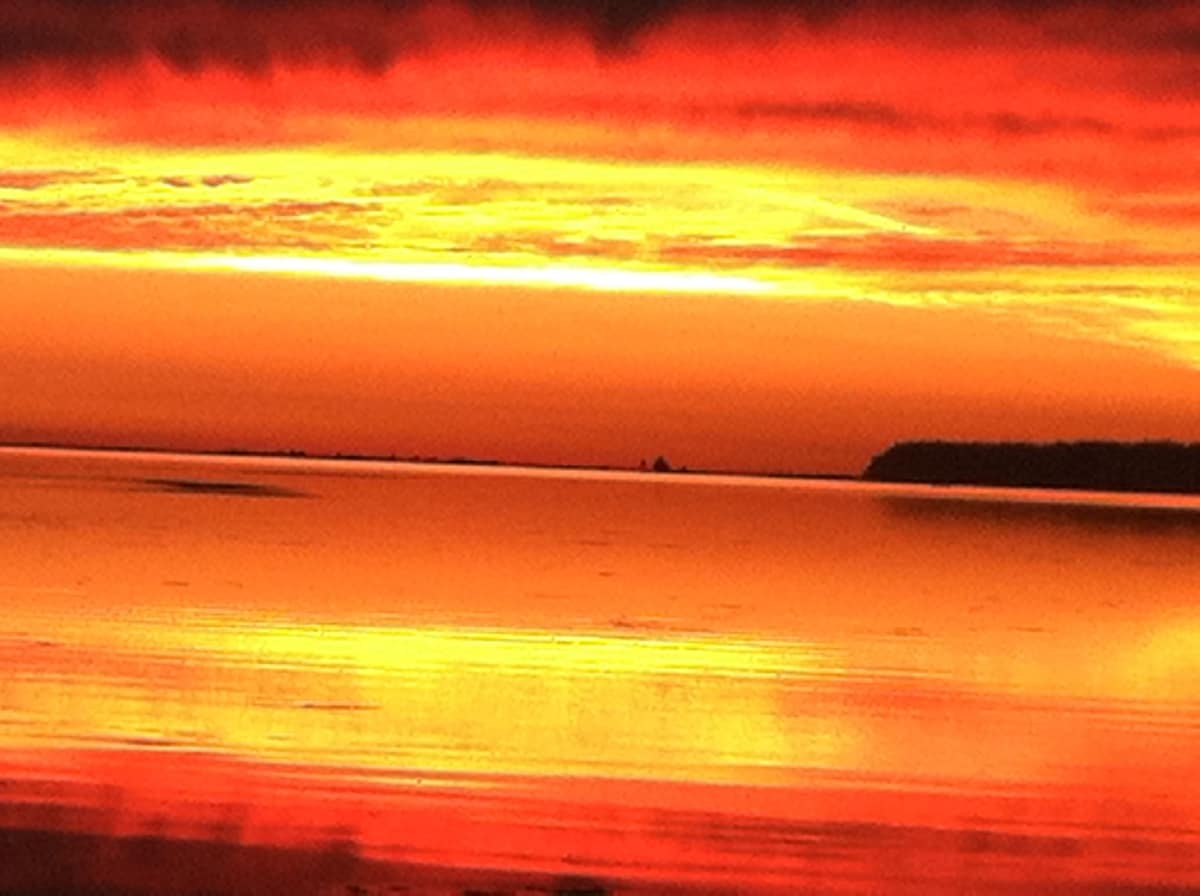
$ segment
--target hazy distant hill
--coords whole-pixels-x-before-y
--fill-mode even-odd
[[[1026,487],[1068,488],[1121,491],[1200,493],[1200,444],[1167,442],[1120,443],[1103,441],[1036,443],[914,441],[896,443],[870,461],[863,474],[864,479],[880,481],[946,484],[969,484]]]

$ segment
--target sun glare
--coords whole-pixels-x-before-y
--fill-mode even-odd
[[[547,288],[572,288],[605,292],[644,292],[758,294],[772,292],[775,287],[771,283],[746,277],[695,272],[652,270],[627,270],[608,268],[554,265],[543,267],[375,262],[343,259],[288,256],[220,256],[201,255],[182,260],[183,265],[191,268],[353,279],[365,279],[404,283],[450,283],[464,285],[512,285]]]

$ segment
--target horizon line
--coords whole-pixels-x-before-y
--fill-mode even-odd
[[[543,470],[572,470],[597,472],[642,473],[652,476],[733,476],[746,478],[832,480],[863,480],[861,473],[817,472],[807,471],[753,471],[733,469],[674,466],[667,470],[652,469],[652,461],[643,460],[645,467],[639,465],[621,466],[611,464],[498,459],[460,455],[445,456],[420,454],[340,452],[312,452],[302,449],[223,448],[219,449],[179,448],[150,445],[72,443],[35,440],[31,441],[0,441],[0,450],[7,449],[99,453],[176,455],[202,457],[255,458],[282,460],[456,466]]]

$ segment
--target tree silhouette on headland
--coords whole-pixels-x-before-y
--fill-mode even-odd
[[[1151,492],[1200,493],[1200,445],[1165,441],[1128,443],[1100,441],[1060,442],[1055,443],[914,441],[896,443],[870,461],[862,478],[880,481],[942,484],[960,484]]]

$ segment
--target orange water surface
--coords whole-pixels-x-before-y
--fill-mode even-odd
[[[266,891],[229,876],[231,850],[300,850],[325,862],[302,883],[383,892],[1150,892],[1200,887],[1200,499],[409,464],[0,449],[0,852],[42,848],[46,859],[0,862],[0,891]],[[173,865],[163,844],[194,850]]]

